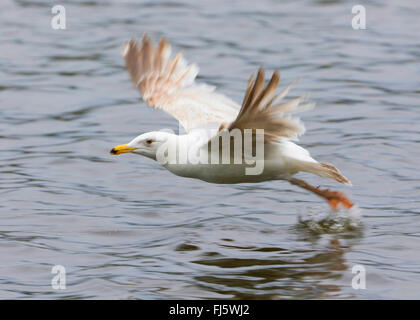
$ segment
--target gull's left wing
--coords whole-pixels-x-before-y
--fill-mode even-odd
[[[161,109],[175,117],[188,132],[194,128],[207,125],[233,121],[237,116],[240,106],[225,96],[214,91],[214,87],[204,84],[196,84],[194,80],[198,72],[198,67],[194,64],[188,66],[181,51],[174,58],[170,58],[171,50],[169,43],[163,37],[156,48],[152,41],[145,35],[140,46],[133,40],[126,43],[123,48],[123,54],[126,66],[133,82],[140,91],[145,102],[156,109]]]

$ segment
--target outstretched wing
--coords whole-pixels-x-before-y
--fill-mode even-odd
[[[302,122],[299,118],[290,116],[291,114],[308,110],[314,107],[315,103],[300,104],[306,98],[303,96],[284,102],[282,100],[292,87],[293,83],[284,89],[277,95],[275,95],[280,79],[279,72],[275,70],[269,83],[264,88],[264,69],[259,69],[256,79],[252,76],[249,81],[247,89],[242,106],[235,120],[230,123],[224,123],[219,129],[219,131],[226,129],[229,131],[236,128],[241,130],[248,129],[264,129],[264,141],[267,143],[278,140],[282,138],[297,140],[298,136],[304,133],[305,128]]]
[[[238,113],[240,106],[225,96],[214,91],[214,87],[204,84],[196,84],[194,80],[199,71],[196,64],[188,65],[183,58],[183,53],[179,52],[174,58],[170,58],[171,50],[169,43],[163,37],[155,49],[153,42],[145,35],[140,46],[133,39],[124,44],[123,51],[126,67],[135,85],[140,91],[145,102],[154,108],[161,109],[175,117],[188,132],[194,128],[210,124],[218,124],[233,121]]]

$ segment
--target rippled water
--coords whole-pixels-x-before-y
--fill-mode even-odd
[[[420,70],[419,5],[417,0],[406,0],[385,4],[380,1],[364,1],[367,12],[367,30],[352,30],[352,1],[313,0],[285,3],[281,1],[147,1],[66,1],[67,30],[52,30],[50,1],[0,1],[0,79],[1,193],[0,234],[0,298],[251,298],[420,298],[420,176],[419,169],[420,113],[419,106]],[[308,132],[300,141],[318,160],[333,163],[353,182],[353,189],[316,177],[304,176],[314,183],[346,192],[358,205],[349,213],[332,214],[321,199],[280,181],[251,185],[214,185],[175,176],[148,159],[133,155],[111,157],[108,152],[112,146],[126,142],[142,132],[165,128],[177,129],[177,122],[166,114],[146,107],[125,72],[120,52],[122,42],[133,36],[140,37],[146,31],[156,39],[164,35],[202,68],[198,79],[218,86],[222,92],[240,102],[249,75],[262,65],[271,70],[281,68],[283,85],[297,78],[301,79],[293,95],[309,92],[318,107],[302,116]],[[52,265],[65,265],[67,285],[65,291],[51,288]],[[352,267],[358,263],[366,268],[366,290],[352,289]]]

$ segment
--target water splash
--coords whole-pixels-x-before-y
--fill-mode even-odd
[[[302,214],[298,214],[298,226],[315,233],[338,233],[357,230],[361,228],[362,226],[361,212],[359,207],[355,206],[350,209],[341,209],[337,211],[331,211],[320,210],[317,208],[312,208]]]

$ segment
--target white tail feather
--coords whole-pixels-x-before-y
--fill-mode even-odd
[[[299,166],[299,170],[302,171],[312,173],[321,176],[327,177],[337,181],[343,184],[350,185],[351,185],[351,182],[344,176],[343,176],[337,168],[330,164],[325,163],[311,162],[301,162]]]

